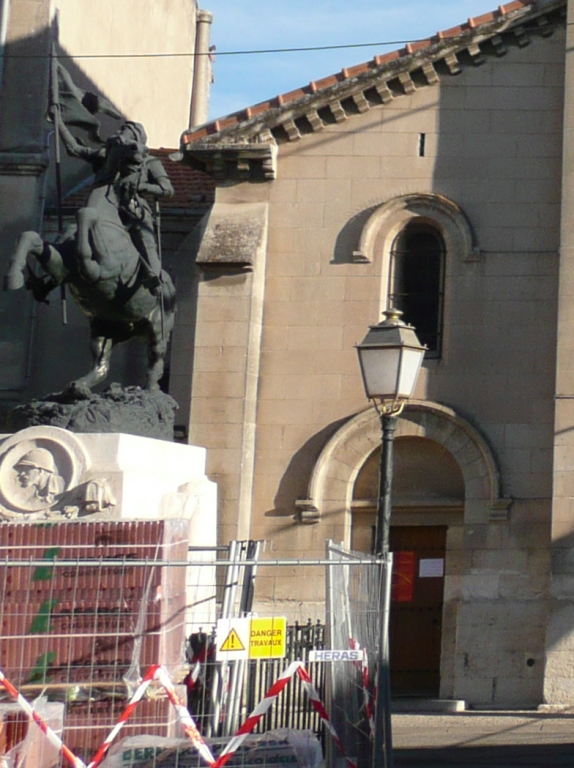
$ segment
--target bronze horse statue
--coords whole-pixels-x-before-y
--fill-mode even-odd
[[[67,285],[79,306],[89,319],[91,337],[90,344],[93,366],[89,373],[72,383],[75,389],[86,391],[104,380],[109,372],[111,354],[115,345],[136,336],[147,341],[148,359],[146,390],[157,390],[163,371],[168,339],[174,324],[175,290],[170,276],[162,269],[158,287],[149,287],[149,276],[142,268],[142,258],[120,217],[118,199],[112,188],[101,187],[90,195],[89,203],[98,203],[97,207],[89,205],[78,212],[78,230],[64,237],[61,242],[48,243],[35,231],[24,232],[20,237],[5,278],[5,290],[28,288],[37,300],[44,301],[49,292],[60,285]],[[26,264],[32,258],[44,274],[40,277]],[[97,202],[92,199],[95,192],[100,192]]]
[[[92,369],[72,384],[73,388],[85,393],[105,379],[109,371],[110,359],[114,346],[135,336],[147,341],[148,359],[146,390],[157,390],[163,371],[168,340],[174,324],[175,289],[170,277],[161,267],[150,206],[141,194],[149,193],[155,197],[172,196],[173,189],[161,162],[148,154],[143,126],[128,121],[101,149],[91,149],[77,142],[64,125],[60,124],[60,134],[70,155],[89,161],[97,174],[86,204],[77,214],[77,225],[51,244],[34,231],[25,232],[20,237],[4,281],[5,290],[28,288],[37,300],[42,301],[57,286],[68,285],[74,298],[90,321]],[[34,260],[44,274],[40,277],[28,264]]]

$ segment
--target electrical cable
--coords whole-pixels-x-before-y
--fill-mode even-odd
[[[463,34],[450,36],[444,39],[424,38],[414,40],[408,39],[361,43],[355,43],[319,46],[310,46],[287,48],[276,48],[244,50],[191,52],[158,53],[106,54],[72,54],[58,53],[59,60],[69,59],[97,59],[104,58],[108,59],[121,58],[175,58],[205,56],[216,57],[229,56],[258,55],[282,53],[314,52],[361,48],[395,46],[411,44],[426,43],[430,45],[444,43],[455,43],[459,40],[465,40],[469,35],[468,31]],[[564,22],[544,24],[533,28],[528,28],[527,32],[541,34],[549,30],[564,26]],[[11,54],[7,51],[4,58],[23,59],[39,59],[48,58],[49,54]]]

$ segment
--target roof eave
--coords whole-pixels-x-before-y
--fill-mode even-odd
[[[311,131],[322,127],[317,111],[335,105],[335,120],[339,121],[336,110],[341,101],[349,99],[355,103],[358,111],[367,111],[371,106],[365,103],[364,91],[373,88],[378,91],[382,104],[395,98],[386,84],[391,80],[397,79],[405,93],[416,88],[409,76],[420,70],[430,86],[440,81],[434,65],[440,64],[454,75],[462,71],[458,57],[465,51],[477,65],[484,61],[480,46],[490,42],[499,56],[507,51],[500,35],[513,31],[519,46],[530,43],[529,32],[521,25],[566,6],[564,0],[543,0],[507,12],[505,8],[512,8],[516,3],[499,7],[505,13],[484,23],[472,24],[482,18],[468,20],[467,29],[457,28],[438,34],[424,47],[407,46],[406,53],[396,52],[379,57],[364,65],[347,70],[318,82],[328,84],[320,88],[316,82],[299,91],[302,95],[290,98],[291,94],[284,95],[184,133],[182,137],[182,150],[187,155],[199,156],[208,148],[218,147],[222,153],[243,144],[252,145],[258,142],[265,144],[275,143],[272,131],[279,128],[286,133],[288,141],[301,137],[295,121],[304,118],[311,124]],[[348,116],[340,113],[341,122]]]

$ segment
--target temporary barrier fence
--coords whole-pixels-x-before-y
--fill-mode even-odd
[[[369,751],[368,737],[375,647],[359,627],[373,625],[372,606],[377,604],[377,595],[366,593],[354,606],[353,631],[340,640],[333,630],[348,621],[344,600],[330,605],[328,633],[325,629],[325,574],[337,574],[329,589],[341,592],[356,582],[368,590],[375,589],[364,573],[378,563],[367,557],[343,564],[330,557],[300,560],[262,558],[262,543],[236,543],[225,551],[189,551],[176,521],[133,525],[119,522],[68,524],[5,525],[0,537],[0,627],[0,670],[26,698],[42,694],[50,701],[60,701],[65,713],[63,738],[72,754],[85,766],[116,726],[142,680],[142,671],[158,663],[167,669],[178,698],[186,698],[194,719],[193,728],[201,737],[232,736],[291,661],[303,665],[309,680],[299,671],[274,706],[266,708],[251,724],[259,732],[275,727],[322,729],[330,722],[323,715],[330,712],[343,749],[353,758],[358,748],[345,723],[341,732],[331,697],[336,668],[347,677]],[[213,658],[218,618],[236,619],[246,615],[288,619],[286,655],[276,658],[249,657],[222,662]],[[122,735],[174,736],[184,719],[168,695],[158,696],[154,685],[122,727]],[[356,664],[309,662],[308,651],[314,648],[350,647],[353,642],[367,649],[366,660]],[[22,727],[14,730],[5,747],[8,751],[21,736]],[[10,542],[1,539],[8,529],[18,529]],[[22,528],[33,528],[35,538],[23,535]],[[308,697],[311,679],[317,697]],[[26,765],[22,768],[45,768],[41,765]],[[326,702],[322,712],[316,703]],[[3,705],[0,701],[0,730]]]
[[[179,720],[187,737],[210,768],[222,768],[239,748],[287,685],[296,674],[301,680],[312,705],[316,710],[350,768],[356,768],[355,763],[348,756],[342,743],[329,719],[328,713],[302,662],[293,662],[276,681],[216,759],[205,740],[199,732],[191,714],[178,697],[166,669],[158,665],[152,666],[145,675],[120,718],[87,766],[87,768],[98,768],[110,748],[112,743],[132,714],[153,681],[157,681],[163,688],[176,711]],[[0,670],[0,683],[18,704],[29,716],[48,740],[61,751],[62,755],[73,768],[86,768],[85,763],[70,750]]]

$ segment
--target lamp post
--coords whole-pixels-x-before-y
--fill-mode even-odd
[[[401,321],[401,311],[390,308],[384,312],[385,320],[370,328],[362,343],[356,346],[365,390],[368,399],[373,401],[381,422],[382,438],[374,554],[384,560],[380,599],[380,623],[374,744],[373,749],[373,768],[393,768],[390,699],[390,680],[388,634],[391,589],[392,559],[389,549],[393,463],[393,444],[397,418],[406,403],[413,393],[426,348],[420,344],[413,327]]]

